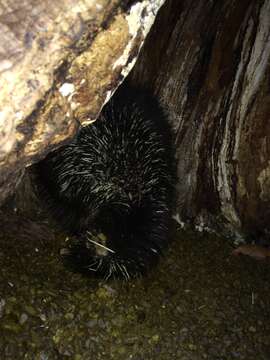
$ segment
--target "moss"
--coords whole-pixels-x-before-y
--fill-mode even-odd
[[[270,267],[268,263],[258,262],[245,258],[230,257],[231,248],[224,240],[213,235],[177,231],[169,251],[157,267],[146,276],[126,283],[118,281],[108,283],[95,279],[85,278],[67,271],[59,259],[58,251],[62,248],[65,236],[56,232],[48,225],[48,230],[53,235],[41,240],[36,221],[33,233],[28,231],[29,239],[25,240],[25,231],[18,232],[11,226],[0,239],[0,264],[1,268],[0,295],[1,300],[0,346],[4,359],[48,359],[52,358],[75,359],[150,359],[162,360],[171,359],[208,359],[225,358],[246,360],[255,358],[268,359],[270,325],[268,320],[270,305],[268,290]]]

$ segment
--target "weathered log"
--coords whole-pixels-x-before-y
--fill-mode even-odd
[[[207,0],[186,1],[168,0],[160,13],[132,74],[132,81],[150,87],[162,101],[169,113],[176,132],[176,142],[179,180],[178,185],[178,212],[181,221],[195,223],[199,228],[224,229],[226,234],[246,234],[269,237],[270,231],[270,99],[269,91],[270,71],[270,0],[211,1]]]
[[[133,66],[138,53],[159,9],[165,0],[124,1],[116,0],[86,0],[36,1],[28,0],[24,2],[5,0],[0,2],[0,84],[0,203],[12,192],[20,179],[25,167],[43,157],[50,151],[72,137],[78,127],[78,123],[85,124],[96,119],[103,105]]]

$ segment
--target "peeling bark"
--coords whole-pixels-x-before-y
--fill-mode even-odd
[[[248,234],[256,238],[261,237],[269,238],[270,230],[269,220],[270,212],[270,96],[269,92],[270,70],[270,0],[250,1],[236,1],[226,0],[218,1],[199,0],[190,2],[169,0],[163,8],[149,36],[131,77],[132,81],[151,88],[161,100],[167,109],[176,133],[176,143],[179,181],[178,186],[178,210],[181,221],[196,224],[199,229],[206,228],[224,230],[227,235],[240,236]]]

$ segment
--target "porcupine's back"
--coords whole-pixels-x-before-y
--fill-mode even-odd
[[[60,208],[58,212],[63,223],[67,224],[72,232],[82,233],[92,227],[105,234],[107,239],[106,247],[118,254],[129,244],[132,248],[136,247],[136,242],[144,241],[144,237],[148,226],[153,226],[152,211],[155,205],[159,211],[164,211],[164,216],[169,217],[164,222],[166,229],[160,228],[159,232],[166,231],[170,215],[169,208],[172,194],[173,170],[170,133],[167,121],[157,103],[149,96],[136,90],[129,89],[119,93],[104,109],[96,122],[82,129],[74,141],[51,155],[40,165],[39,172],[48,192]],[[84,256],[80,254],[76,261],[84,263],[89,256]],[[159,253],[165,244],[156,247]]]

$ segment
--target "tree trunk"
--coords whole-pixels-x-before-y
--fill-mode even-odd
[[[250,234],[251,236],[269,238],[270,230],[269,220],[270,216],[270,95],[269,91],[270,77],[270,0],[238,1],[226,0],[214,1],[206,0],[186,1],[168,0],[160,13],[131,76],[131,81],[151,88],[167,109],[176,133],[176,145],[178,169],[178,199],[177,210],[181,221],[194,223],[199,229],[206,228],[224,230],[227,235],[237,235]]]

